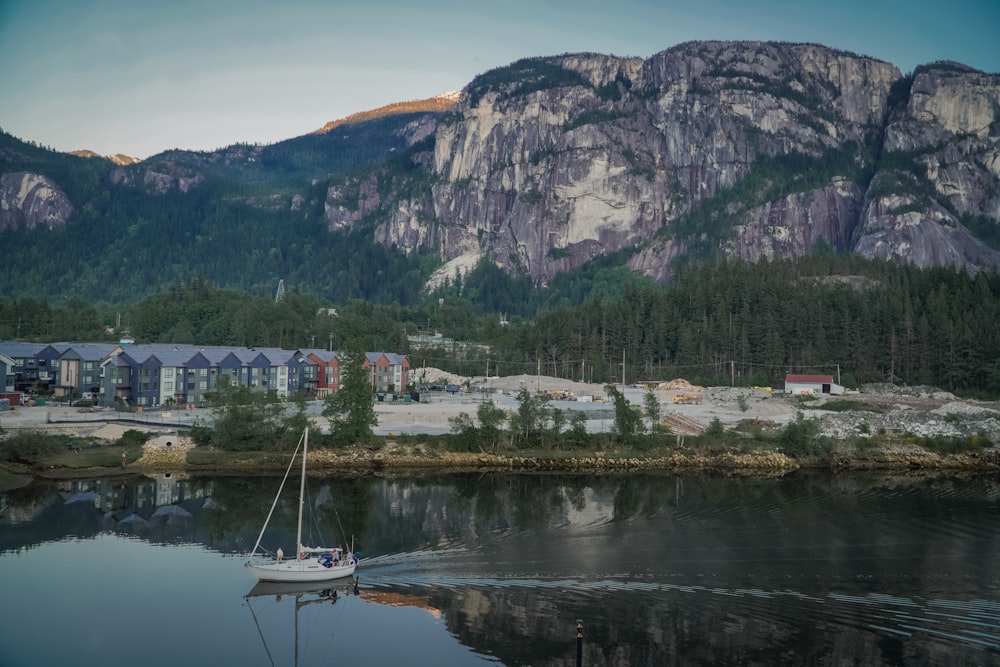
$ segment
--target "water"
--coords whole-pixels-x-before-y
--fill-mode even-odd
[[[582,619],[584,665],[944,665],[1000,665],[1000,582],[994,566],[1000,550],[1000,481],[984,478],[796,474],[782,478],[736,478],[635,473],[624,475],[439,475],[310,479],[311,502],[325,531],[337,526],[366,555],[356,580],[298,595],[293,591],[246,598],[255,582],[242,565],[280,481],[270,477],[213,476],[141,478],[37,484],[4,496],[0,524],[0,581],[5,616],[0,626],[0,665],[220,665],[574,665],[577,619]],[[279,507],[276,530],[264,543],[293,550],[295,503]]]

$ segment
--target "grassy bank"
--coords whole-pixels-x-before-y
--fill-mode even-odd
[[[729,430],[713,429],[697,437],[659,433],[621,443],[601,434],[569,444],[564,440],[538,443],[532,447],[512,448],[499,441],[477,444],[453,435],[377,437],[362,446],[319,446],[310,450],[310,470],[366,473],[383,470],[520,470],[594,472],[620,470],[720,470],[742,474],[782,474],[802,468],[839,470],[910,469],[1000,470],[1000,456],[989,441],[975,436],[967,438],[919,438],[905,433],[839,440],[816,436],[812,422],[798,420],[777,431],[770,431],[751,421]],[[158,447],[145,444],[146,435],[129,432],[118,441],[106,442],[41,433],[20,433],[1,442],[5,462],[0,468],[0,490],[20,486],[33,476],[60,477],[182,471],[281,471],[287,466],[289,451],[228,451],[211,447]]]

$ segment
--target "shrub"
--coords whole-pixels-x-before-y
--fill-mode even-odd
[[[817,420],[803,418],[803,414],[799,412],[794,420],[788,423],[778,436],[778,442],[785,452],[792,455],[807,455],[822,454],[827,452],[832,448],[818,437],[819,427]]]
[[[931,436],[916,439],[916,443],[925,449],[940,454],[952,454],[971,453],[992,446],[992,442],[983,433],[971,436]]]
[[[864,411],[876,413],[884,413],[883,409],[877,406],[862,401],[845,399],[841,399],[828,402],[815,408],[818,409],[835,412]]]
[[[33,465],[43,458],[56,455],[66,451],[68,447],[73,448],[79,439],[58,435],[54,435],[28,431],[15,434],[0,442],[0,459]]]
[[[725,430],[721,421],[718,417],[714,417],[710,423],[707,429],[705,430],[704,435],[712,437],[719,437],[725,434]]]

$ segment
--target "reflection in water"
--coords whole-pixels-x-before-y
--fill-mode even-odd
[[[267,636],[253,605],[254,599],[265,598],[269,602],[279,606],[285,598],[291,599],[294,638],[293,639],[293,665],[300,665],[300,613],[307,607],[320,604],[335,604],[350,595],[357,595],[356,582],[347,583],[341,582],[334,584],[328,581],[319,583],[313,582],[298,583],[276,582],[259,582],[244,596],[267,655],[273,665],[272,647],[268,645]]]
[[[991,566],[1000,551],[999,487],[995,480],[850,475],[844,477],[798,474],[783,478],[731,478],[645,474],[611,475],[516,475],[488,474],[310,480],[312,502],[326,514],[324,526],[343,526],[366,556],[358,573],[357,595],[341,595],[336,607],[351,606],[357,614],[373,605],[410,609],[439,622],[474,652],[509,665],[566,665],[574,657],[575,619],[584,619],[584,664],[987,664],[1000,662],[1000,587]],[[270,502],[274,480],[268,477],[191,477],[169,496],[138,490],[149,481],[135,480],[136,489],[119,488],[122,498],[169,498],[173,502],[144,504],[142,529],[117,519],[128,507],[106,504],[107,489],[80,486],[8,495],[0,548],[15,551],[33,543],[112,530],[141,536],[151,542],[193,541],[223,553],[242,553],[252,544],[261,506]],[[275,515],[289,543],[294,542],[294,502]],[[341,506],[348,498],[359,498],[347,514]],[[82,502],[70,502],[88,492],[95,494]]]

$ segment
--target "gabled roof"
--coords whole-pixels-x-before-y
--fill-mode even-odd
[[[163,366],[170,367],[184,367],[195,356],[199,354],[198,350],[194,348],[178,349],[161,349],[154,352],[151,356],[155,356],[159,360]]]
[[[128,360],[123,358],[126,355],[111,355],[102,362],[102,366],[107,367],[107,366],[124,367],[130,367]]]
[[[244,348],[222,347],[211,346],[200,349],[200,352],[210,361],[215,364],[218,364],[230,356],[234,359],[242,363],[244,362],[234,351]]]
[[[17,341],[0,341],[0,353],[6,354],[13,358],[29,358],[34,357],[45,348],[49,345],[48,344]]]
[[[336,352],[329,351],[324,349],[305,349],[301,351],[307,356],[311,356],[322,361],[323,363],[328,364],[339,358]]]
[[[787,374],[785,380],[786,383],[810,383],[831,384],[833,383],[833,379],[832,375],[820,375],[798,374]]]
[[[380,352],[367,352],[365,356],[368,362],[373,365],[381,358],[384,357],[390,365],[400,365],[405,361],[407,361],[407,356],[394,353]]]
[[[261,354],[270,362],[272,366],[281,366],[286,365],[299,353],[294,350],[287,350],[280,348],[256,348],[256,351]]]
[[[65,358],[76,358],[87,361],[101,361],[119,347],[117,344],[81,343],[73,343],[64,351],[59,356],[60,359]]]

